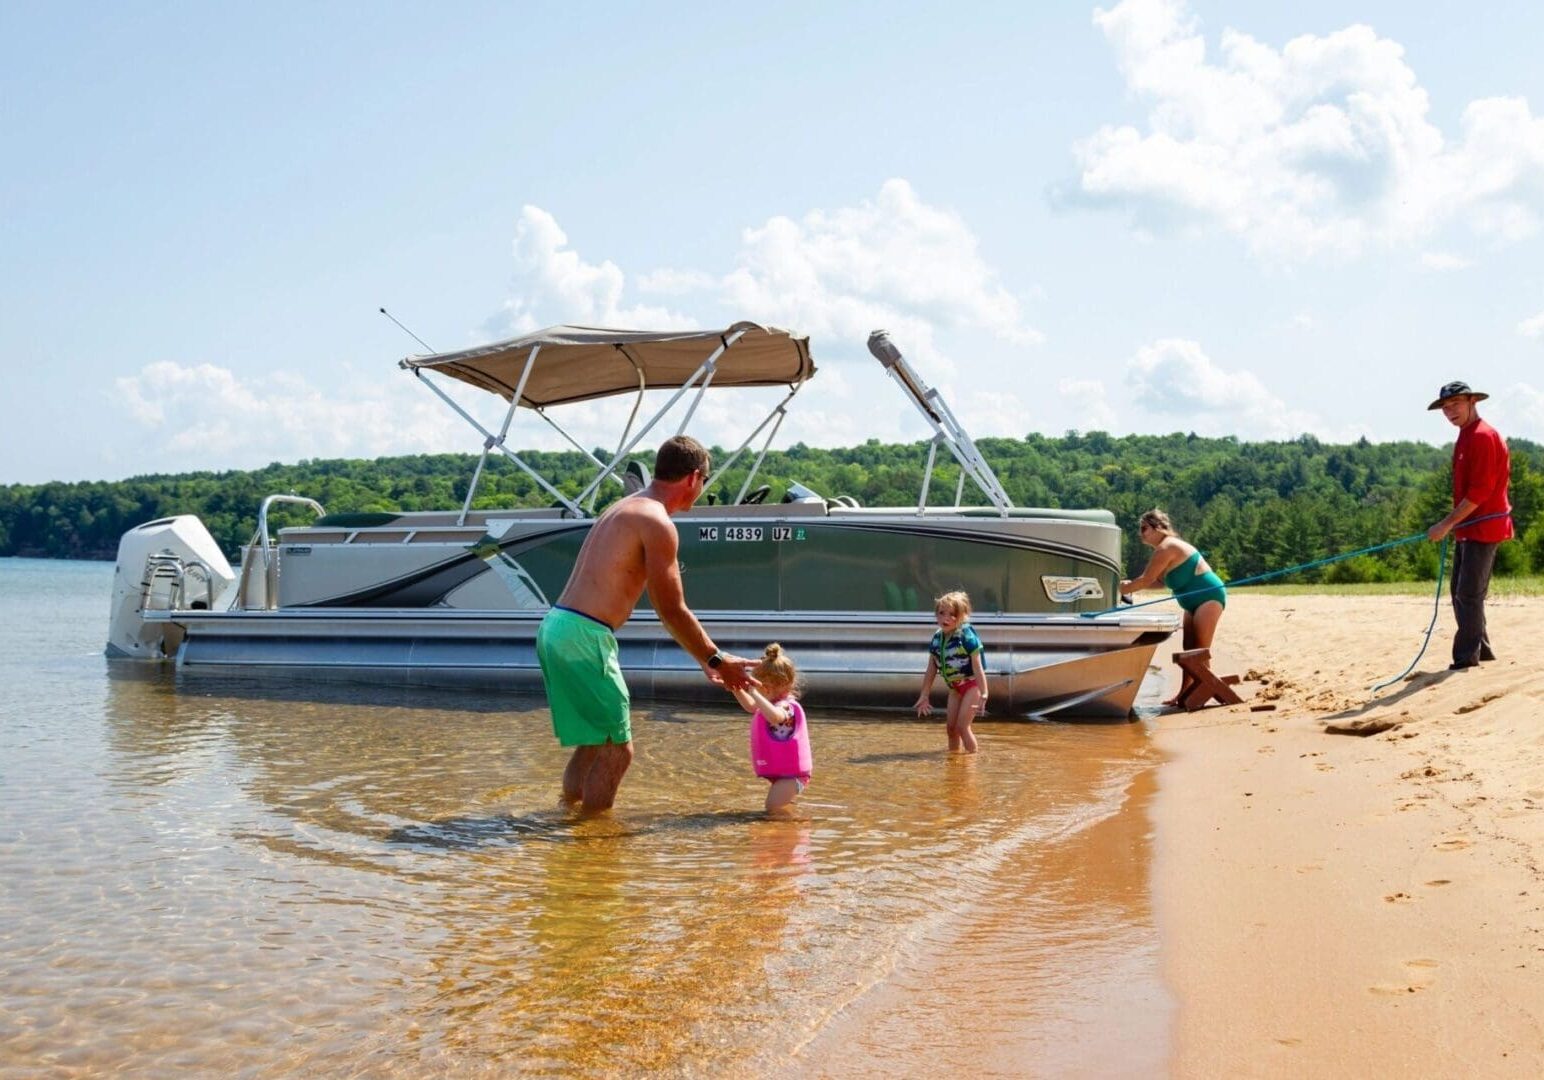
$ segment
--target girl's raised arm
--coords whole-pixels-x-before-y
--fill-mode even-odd
[[[757,710],[757,705],[748,688],[731,688],[731,692],[738,702],[747,713],[755,713]]]
[[[773,703],[763,694],[759,688],[751,687],[745,692],[753,701],[755,708],[747,706],[748,711],[754,712],[758,709],[769,722],[780,725],[786,723],[792,717],[780,706]]]

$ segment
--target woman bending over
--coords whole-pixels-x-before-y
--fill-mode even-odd
[[[1162,584],[1171,590],[1183,610],[1183,644],[1185,650],[1210,648],[1226,603],[1226,591],[1223,581],[1211,568],[1199,550],[1179,536],[1165,511],[1154,509],[1142,515],[1139,524],[1139,539],[1154,550],[1146,567],[1138,577],[1121,581],[1120,592],[1124,596]],[[1164,704],[1178,705],[1193,687],[1194,680],[1183,674],[1179,692]]]

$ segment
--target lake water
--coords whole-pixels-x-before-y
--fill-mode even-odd
[[[1146,808],[1157,764],[1147,724],[981,723],[976,758],[949,757],[941,724],[834,711],[808,700],[816,768],[795,820],[765,820],[738,707],[639,707],[634,724],[637,757],[612,815],[583,820],[557,804],[563,762],[540,698],[217,681],[103,659],[112,565],[0,558],[0,1074],[7,1076],[159,1075],[606,1075],[757,1076],[794,1068],[813,1075],[934,1075],[956,1069],[988,1074],[1146,1076],[1164,1071],[1171,1003],[1160,979],[1149,890],[1150,828]]]

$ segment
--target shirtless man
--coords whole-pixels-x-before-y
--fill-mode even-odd
[[[535,642],[559,744],[576,748],[563,774],[563,798],[588,813],[609,809],[632,758],[628,689],[621,674],[614,631],[627,621],[646,586],[654,609],[673,637],[701,666],[709,681],[734,689],[754,684],[747,671],[755,662],[719,651],[686,603],[678,563],[678,532],[669,515],[691,508],[702,493],[710,468],[709,454],[695,439],[676,435],[659,448],[650,485],[610,506],[590,528],[561,597],[543,619]]]

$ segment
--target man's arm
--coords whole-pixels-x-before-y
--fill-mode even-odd
[[[1429,529],[1427,535],[1429,540],[1433,542],[1439,542],[1446,538],[1453,529],[1472,514],[1479,505],[1466,497],[1447,515]]]
[[[702,666],[707,677],[732,689],[754,684],[747,671],[754,661],[721,653],[686,603],[678,563],[679,538],[676,528],[662,510],[658,515],[650,514],[644,520],[642,541],[644,550],[646,586],[650,601],[666,628],[685,651]],[[708,662],[715,654],[721,658],[718,667],[710,667]]]

